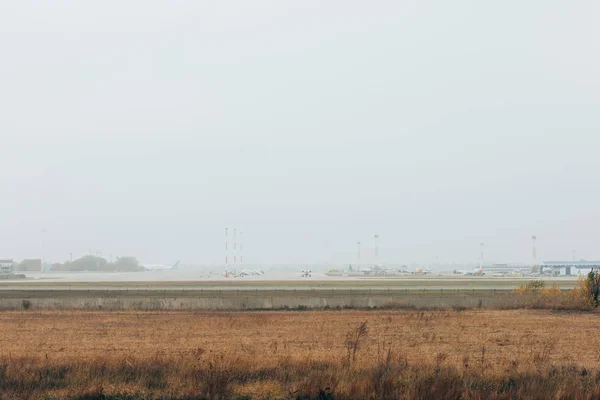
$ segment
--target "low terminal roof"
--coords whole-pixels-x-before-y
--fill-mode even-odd
[[[586,267],[600,267],[600,261],[545,261],[542,263],[546,266],[565,266]]]

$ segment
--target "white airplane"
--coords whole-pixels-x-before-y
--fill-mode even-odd
[[[430,268],[417,267],[412,273],[418,275],[423,275],[430,274],[434,271]]]
[[[475,276],[484,275],[484,273],[483,268],[481,268],[477,267],[470,271],[468,270],[455,270],[454,273],[456,274],[468,276]]]
[[[142,268],[147,271],[156,271],[173,270],[177,269],[179,266],[180,261],[178,261],[171,266],[159,264],[152,264],[142,265]]]
[[[255,276],[259,276],[264,274],[264,271],[260,270],[247,270],[243,269],[245,270],[241,270],[236,274],[232,274],[232,272],[231,271],[227,271],[234,277]]]
[[[366,275],[374,274],[372,273],[374,272],[372,267],[366,266],[367,267],[362,267],[360,270],[360,272]]]

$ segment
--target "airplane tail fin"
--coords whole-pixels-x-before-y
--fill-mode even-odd
[[[178,268],[180,263],[179,259],[175,264],[172,265],[170,269],[173,270]]]

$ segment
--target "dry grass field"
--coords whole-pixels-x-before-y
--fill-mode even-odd
[[[600,315],[593,313],[576,313],[536,310],[408,311],[404,310],[376,311],[234,312],[162,312],[34,311],[0,312],[0,399],[38,398],[43,399],[132,399],[253,398],[288,399],[307,398],[330,399],[397,398],[419,399],[438,398],[565,398],[600,398],[600,343],[595,335],[600,331]]]

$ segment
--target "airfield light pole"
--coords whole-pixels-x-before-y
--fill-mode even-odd
[[[243,266],[243,232],[240,232],[240,267],[242,270]]]
[[[42,237],[42,249],[41,266],[41,270],[40,272],[44,273],[45,261],[45,234],[47,233],[47,229],[43,228],[41,231]]]
[[[358,267],[358,271],[360,274],[361,268],[361,242],[359,241],[357,241],[357,251]]]
[[[374,234],[374,242],[375,260],[375,264],[378,265],[379,263],[379,242],[378,244],[379,238],[379,234]]]
[[[576,250],[572,250],[572,259],[574,263],[576,260]]]
[[[481,250],[480,257],[480,271],[483,267],[484,251],[484,242],[481,242],[480,245]]]
[[[538,236],[534,235],[532,237],[532,258],[533,260],[532,271],[536,271],[537,269],[537,262],[536,257],[537,259],[536,249],[536,245],[537,237]],[[542,272],[541,267],[539,273],[541,274]]]
[[[228,228],[225,228],[225,275],[226,279],[227,277],[228,271],[227,273],[228,265]]]

